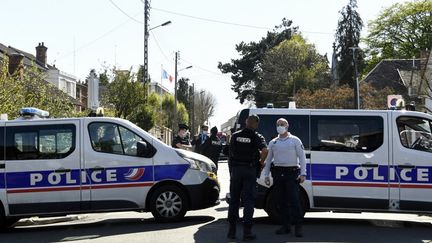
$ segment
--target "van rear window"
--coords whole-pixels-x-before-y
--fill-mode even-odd
[[[6,160],[25,160],[48,159],[58,159],[65,158],[75,150],[75,125],[71,124],[64,124],[60,125],[52,125],[32,126],[6,127]]]

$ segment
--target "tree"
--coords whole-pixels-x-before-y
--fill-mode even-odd
[[[161,104],[163,116],[162,123],[163,126],[171,128],[177,126],[177,124],[174,124],[174,104],[175,104],[174,100],[174,96],[170,94],[165,94],[162,98]],[[177,114],[178,122],[181,123],[188,124],[189,118],[188,113],[183,103],[177,102]]]
[[[238,59],[232,59],[230,63],[223,64],[219,61],[218,66],[222,73],[232,73],[231,77],[233,81],[232,89],[237,93],[237,98],[242,104],[246,100],[254,100],[256,94],[255,89],[262,81],[261,67],[263,62],[264,55],[267,51],[276,46],[283,41],[291,38],[292,34],[296,33],[298,28],[296,27],[292,27],[292,21],[288,20],[284,18],[281,25],[275,27],[275,30],[267,32],[267,36],[263,38],[258,42],[254,42],[246,43],[242,42],[236,45],[236,50],[241,57]]]
[[[261,82],[257,84],[256,89],[255,102],[257,107],[261,107],[270,102],[277,106],[288,106],[289,96],[294,97],[297,91],[301,89],[305,89],[314,90],[318,88],[329,87],[330,83],[330,74],[327,59],[317,52],[314,45],[308,43],[301,35],[296,34],[289,40],[284,40],[278,45],[269,50],[265,55],[262,67],[263,73]]]
[[[363,22],[359,15],[357,11],[357,0],[349,0],[349,2],[340,12],[341,16],[338,22],[338,25],[335,36],[336,48],[336,54],[339,62],[337,67],[339,80],[340,85],[347,84],[351,87],[355,87],[355,78],[354,76],[355,72],[353,64],[353,50],[349,48],[359,47],[360,37],[360,33],[363,26]],[[361,70],[363,66],[363,55],[360,49],[356,51],[356,62],[359,70]]]
[[[317,90],[314,92],[304,89],[299,92],[297,98],[297,106],[301,108],[324,109],[348,109],[353,107],[353,89],[346,85],[345,85],[334,88],[326,88]],[[389,88],[378,90],[374,89],[370,84],[361,83],[360,88],[361,105],[362,109],[387,109],[387,95],[394,94],[393,90]]]
[[[216,99],[211,93],[204,90],[200,90],[199,92],[195,94],[194,105],[194,122],[195,126],[199,126],[205,122],[209,120],[209,118],[213,116],[214,114],[216,103]],[[195,128],[192,130],[196,131]]]
[[[127,119],[136,109],[140,105],[145,103],[147,90],[146,85],[144,85],[140,82],[137,82],[134,78],[134,74],[130,71],[120,71],[114,70],[115,75],[113,81],[109,84],[105,93],[103,97],[103,104],[114,107],[116,117]]]
[[[189,83],[188,85],[189,79],[187,78],[180,78],[178,81],[177,96],[177,100],[185,105],[186,109],[189,110],[191,105],[190,102],[190,88]]]
[[[422,51],[432,48],[432,1],[428,0],[421,0],[419,1],[411,1],[403,3],[396,3],[382,11],[379,16],[368,24],[369,32],[365,42],[367,44],[369,57],[368,64],[365,71],[367,72],[373,68],[377,63],[383,59],[394,58],[406,58],[418,57]]]
[[[1,65],[0,76],[0,109],[2,113],[6,113],[9,115],[9,119],[13,119],[19,116],[19,110],[23,107],[36,107],[50,112],[50,116],[55,117],[71,117],[76,115],[73,104],[73,99],[53,85],[46,81],[46,74],[39,70],[34,66],[28,67],[24,69],[22,76],[18,73],[11,75],[8,72],[8,61],[3,61]]]

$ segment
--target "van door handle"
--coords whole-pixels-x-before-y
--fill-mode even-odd
[[[402,165],[397,165],[398,168],[403,169],[411,169],[415,168],[415,166],[411,164],[400,164]]]
[[[54,169],[54,173],[66,173],[71,172],[71,169],[60,168],[55,170]]]
[[[370,162],[366,162],[366,163],[361,164],[361,167],[370,168],[376,168],[380,166],[378,164],[374,164]]]
[[[95,167],[91,169],[94,171],[102,171],[106,169],[103,167],[97,166],[99,167]]]

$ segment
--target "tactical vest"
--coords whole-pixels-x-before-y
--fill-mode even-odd
[[[258,148],[256,145],[257,134],[253,131],[244,129],[238,133],[234,135],[230,149],[232,149],[231,156],[232,161],[233,165],[236,164],[247,164],[253,166],[259,158]]]

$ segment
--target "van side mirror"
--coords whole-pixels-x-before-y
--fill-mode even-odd
[[[156,152],[156,149],[152,146],[147,144],[146,142],[142,141],[138,141],[137,144],[137,156],[140,157],[149,158],[153,157]]]

